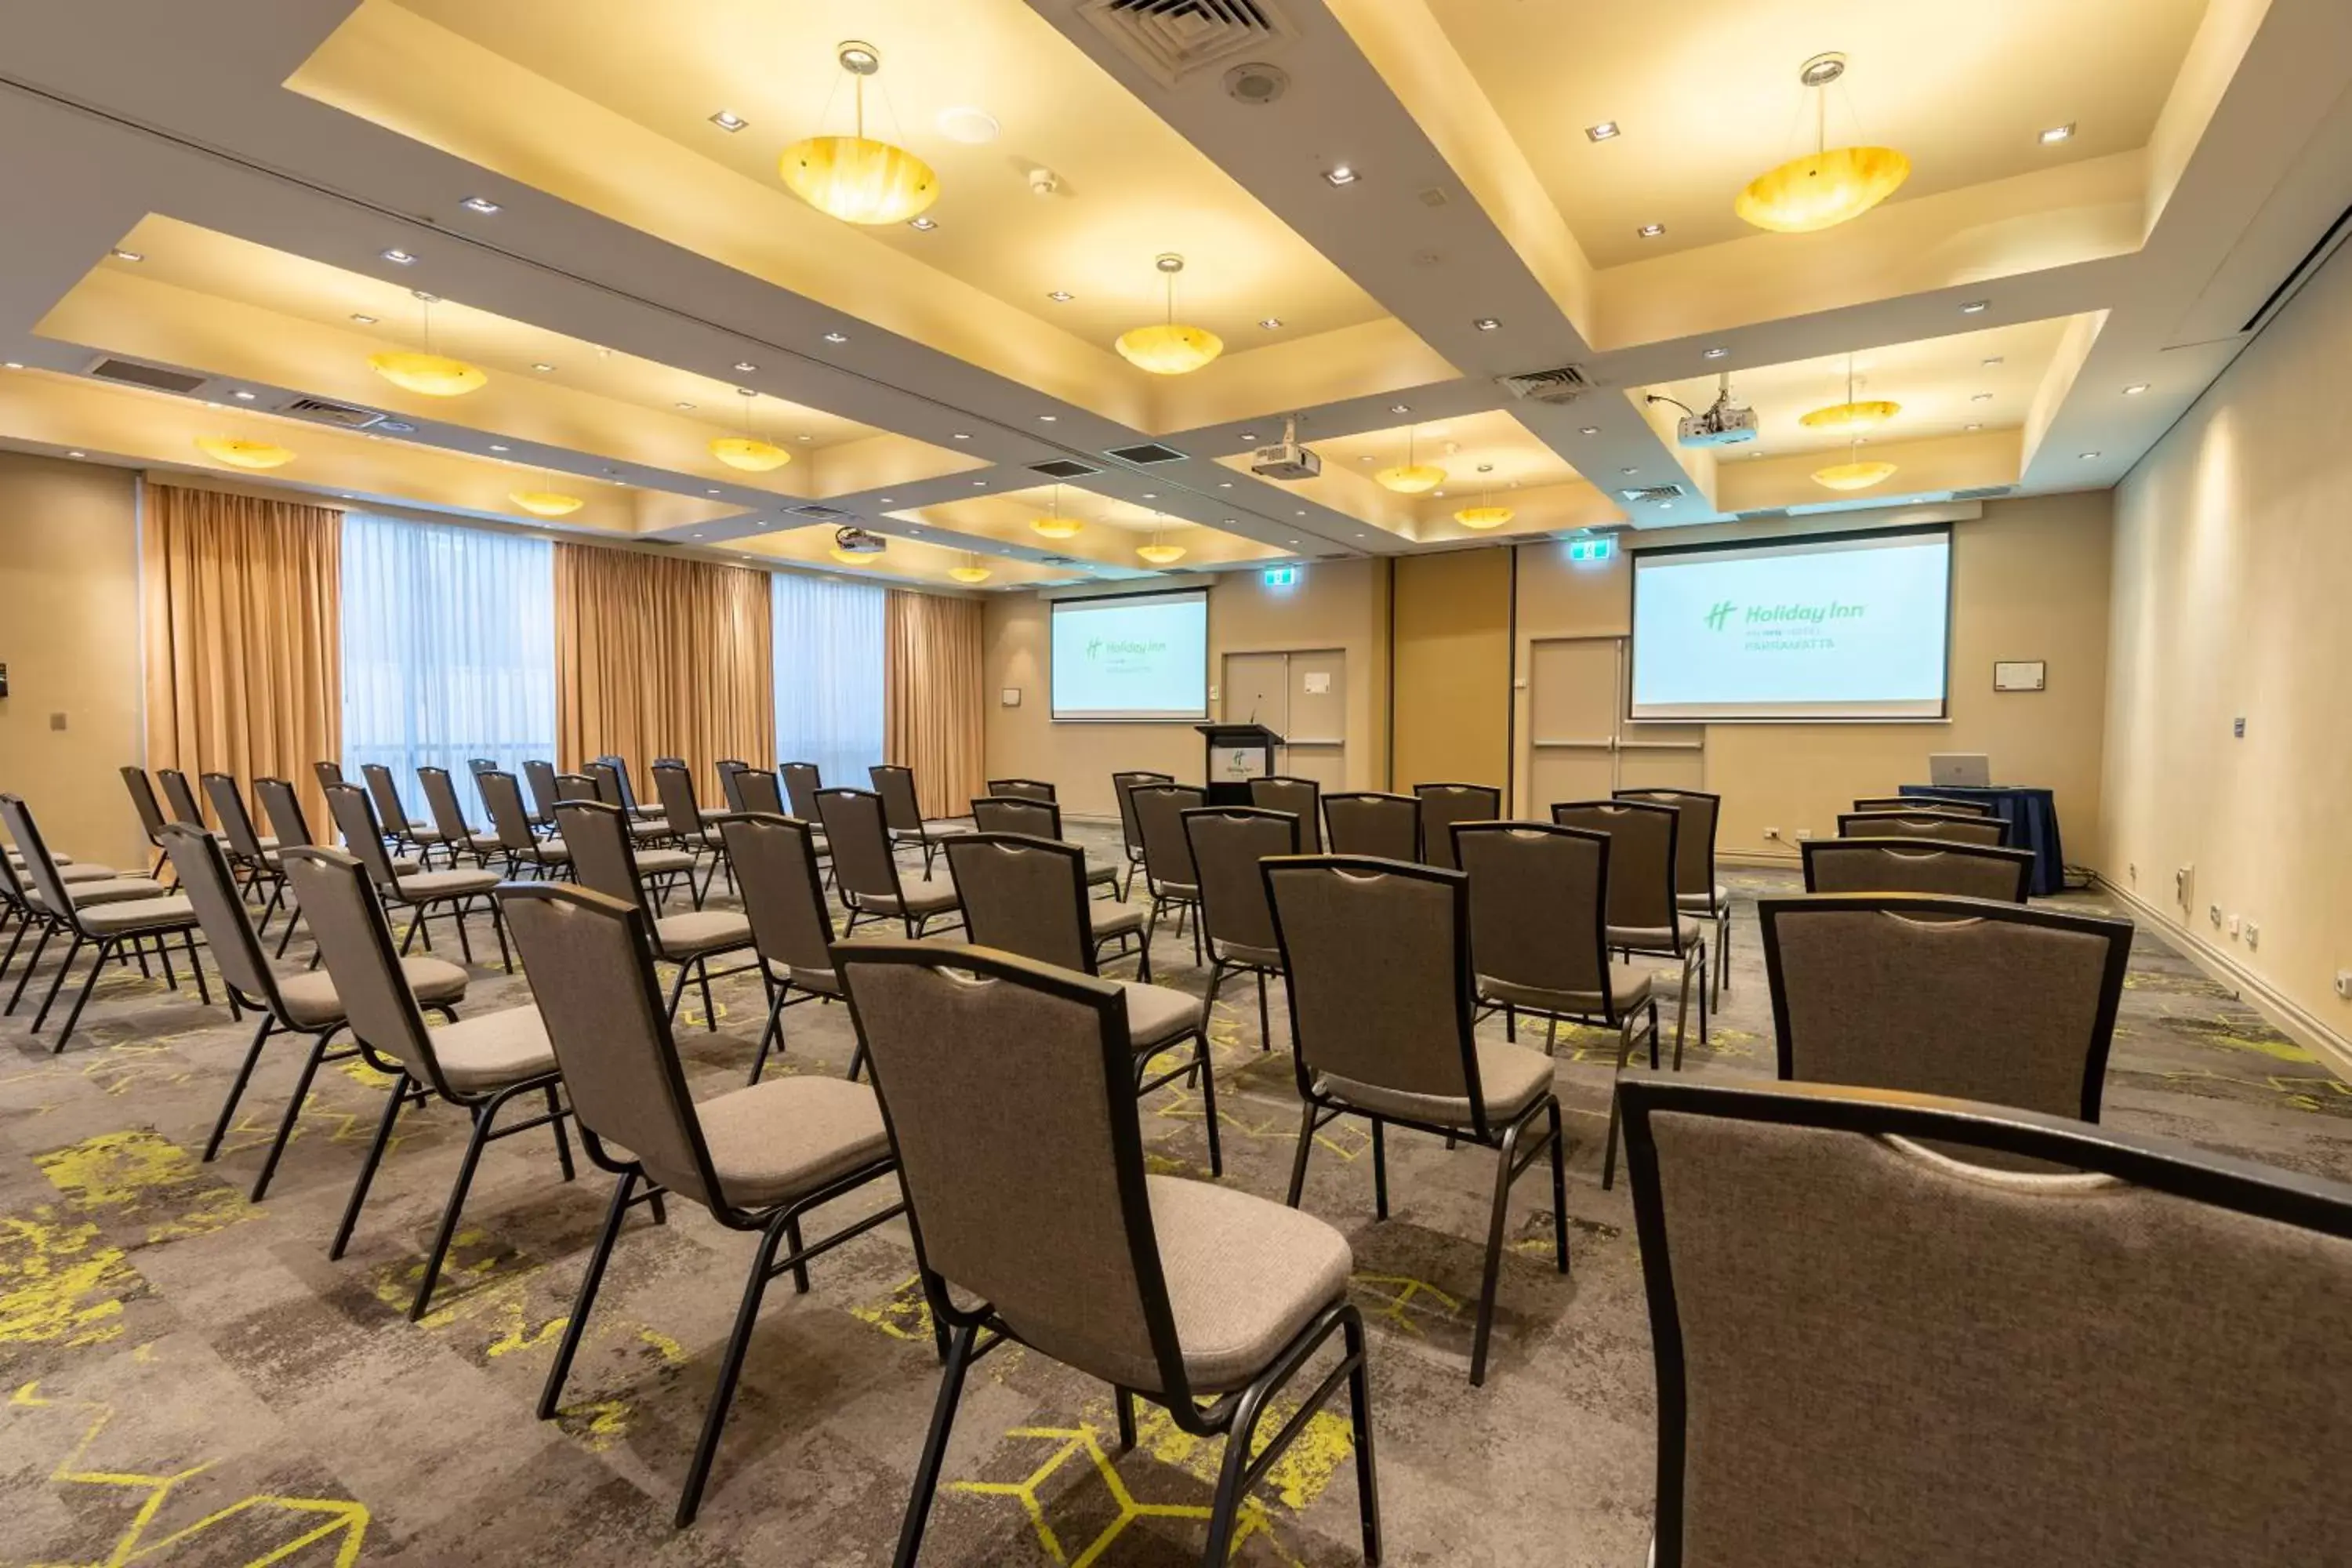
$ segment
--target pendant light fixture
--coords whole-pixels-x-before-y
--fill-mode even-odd
[[[1202,328],[1180,323],[1173,319],[1175,278],[1184,268],[1182,256],[1171,253],[1158,257],[1154,264],[1166,279],[1166,311],[1164,322],[1129,330],[1116,340],[1116,349],[1127,361],[1150,373],[1167,375],[1187,374],[1209,364],[1222,353],[1223,343],[1219,336]]]
[[[509,500],[525,511],[542,518],[560,518],[576,511],[585,504],[581,498],[552,491],[510,492]]]
[[[1446,471],[1439,467],[1417,463],[1414,454],[1415,431],[1409,427],[1407,460],[1405,464],[1382,469],[1373,475],[1377,483],[1397,493],[1412,495],[1425,493],[1444,483],[1447,477]]]
[[[844,221],[866,226],[885,226],[908,221],[929,207],[939,195],[938,176],[925,162],[902,147],[866,136],[863,93],[866,79],[879,73],[880,52],[869,44],[850,39],[836,46],[836,62],[853,79],[856,97],[856,133],[850,136],[819,135],[793,143],[781,153],[780,176],[789,189],[817,209]]]
[[[1515,515],[1514,508],[1493,503],[1490,489],[1483,490],[1479,504],[1460,509],[1453,514],[1457,524],[1475,531],[1483,531],[1496,528],[1511,521]]]
[[[424,351],[387,351],[370,355],[369,363],[380,376],[402,389],[425,395],[446,397],[461,395],[481,387],[488,379],[482,370],[466,362],[433,352],[430,308],[437,301],[435,296],[418,289],[415,296],[422,302]]]
[[[1061,485],[1054,485],[1052,507],[1047,513],[1033,520],[1031,525],[1034,531],[1047,539],[1066,540],[1075,537],[1083,531],[1084,524],[1081,520],[1063,515],[1061,509]]]
[[[738,395],[744,399],[743,426],[745,434],[740,437],[718,437],[709,442],[709,449],[719,461],[738,469],[753,472],[768,472],[782,467],[793,461],[791,453],[779,446],[758,438],[753,432],[753,406],[757,395],[751,388],[737,388]]]
[[[1160,529],[1155,525],[1149,542],[1137,547],[1136,552],[1139,558],[1155,566],[1167,566],[1181,559],[1187,552],[1184,547],[1162,542]],[[1162,515],[1154,512],[1155,521]]]
[[[1865,426],[1849,422],[1844,427],[1850,431],[1848,461],[1816,470],[1811,477],[1825,488],[1843,491],[1865,489],[1885,480],[1896,471],[1896,464],[1881,461],[1863,461],[1858,458],[1859,430]],[[1843,408],[1855,407],[1853,355],[1849,355],[1847,373],[1847,400]],[[1814,423],[1809,415],[1804,423]],[[1884,405],[1892,411],[1894,405]]]
[[[216,435],[196,437],[194,445],[207,456],[223,464],[246,469],[265,470],[281,467],[294,460],[297,454],[281,445],[258,439]]]
[[[1907,180],[1911,164],[1906,153],[1890,147],[1850,146],[1829,150],[1826,145],[1826,99],[1828,87],[1844,74],[1847,63],[1843,54],[1833,52],[1814,56],[1801,67],[1800,82],[1815,96],[1816,153],[1787,162],[1750,181],[1735,200],[1735,212],[1753,226],[1775,232],[1796,233],[1822,230],[1853,220],[1886,199]]]
[[[987,581],[992,574],[992,570],[978,563],[976,554],[966,552],[961,564],[950,569],[947,574],[955,581],[966,584],[977,584]]]

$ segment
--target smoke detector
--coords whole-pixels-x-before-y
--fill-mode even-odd
[[[1062,187],[1060,178],[1054,171],[1042,167],[1031,168],[1027,175],[1027,183],[1033,195],[1042,198],[1055,196]]]
[[[1229,97],[1245,105],[1262,106],[1274,102],[1286,91],[1290,79],[1287,73],[1277,66],[1265,62],[1250,62],[1234,67],[1223,77],[1224,89]]]

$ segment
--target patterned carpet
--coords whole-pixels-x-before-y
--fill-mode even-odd
[[[411,1324],[404,1307],[463,1142],[462,1117],[443,1104],[404,1124],[343,1262],[324,1252],[382,1104],[383,1080],[354,1062],[321,1073],[267,1204],[244,1199],[299,1060],[299,1044],[273,1047],[219,1163],[196,1160],[248,1031],[161,981],[114,971],[64,1056],[13,1020],[0,1026],[0,1563],[870,1564],[887,1562],[939,1374],[903,1230],[894,1224],[819,1261],[810,1295],[772,1290],[698,1524],[679,1534],[668,1523],[753,1244],[680,1203],[665,1228],[635,1220],[623,1237],[559,1420],[538,1422],[532,1407],[610,1189],[601,1172],[562,1184],[549,1141],[536,1132],[490,1146],[436,1310]],[[1571,1278],[1548,1267],[1549,1187],[1532,1172],[1515,1193],[1488,1385],[1474,1391],[1465,1374],[1493,1154],[1402,1132],[1391,1140],[1392,1220],[1373,1222],[1368,1138],[1343,1123],[1318,1138],[1304,1206],[1341,1227],[1355,1248],[1355,1294],[1370,1319],[1387,1560],[1396,1564],[1641,1563],[1654,1480],[1650,1359],[1626,1195],[1598,1185],[1612,1046],[1596,1034],[1561,1038],[1559,1085],[1570,1112]],[[981,1363],[966,1397],[924,1558],[936,1564],[1155,1564],[1196,1562],[1219,1451],[1149,1415],[1137,1451],[1114,1460],[1109,1391],[1014,1346]],[[2164,945],[2143,937],[2135,954],[2105,1098],[2110,1121],[2303,1170],[2352,1178],[2352,1089]],[[1346,1416],[1320,1415],[1247,1506],[1238,1563],[1342,1564],[1359,1561]],[[1254,995],[1232,986],[1213,1024],[1229,1184],[1278,1199],[1294,1148],[1296,1104],[1286,1053],[1261,1054]],[[1734,977],[1710,1046],[1690,1049],[1688,1071],[1768,1075],[1772,1046],[1749,900],[1794,887],[1790,874],[1737,870]],[[698,1095],[740,1082],[764,1013],[750,975],[721,984],[715,1034],[694,1002],[682,1043]],[[1145,1138],[1157,1169],[1206,1176],[1198,1100],[1171,1087],[1146,1104]],[[795,1008],[785,1071],[840,1074],[853,1044],[843,1008]],[[495,966],[475,969],[468,1016],[527,999]],[[1163,932],[1154,955],[1162,982],[1197,991],[1189,944]]]

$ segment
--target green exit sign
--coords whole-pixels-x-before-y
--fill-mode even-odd
[[[1614,555],[1614,537],[1604,535],[1595,537],[1573,539],[1568,542],[1568,558],[1572,563],[1595,563],[1607,561]]]
[[[1299,577],[1298,568],[1293,564],[1265,568],[1263,574],[1264,586],[1274,588],[1288,588],[1296,585]]]

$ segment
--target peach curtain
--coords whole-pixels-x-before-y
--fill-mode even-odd
[[[887,595],[886,613],[886,760],[912,769],[920,807],[925,817],[957,817],[968,815],[970,800],[984,791],[983,611],[980,601],[892,591]]]
[[[730,757],[772,766],[774,738],[770,595],[765,573],[561,541],[554,545],[558,759],[562,769],[576,770],[595,755],[612,753],[627,758],[639,800],[654,802],[649,763],[657,756],[680,756],[692,769],[698,798],[707,808],[721,802],[715,763]]]
[[[183,770],[209,812],[198,774],[217,770],[236,776],[260,832],[268,832],[251,784],[259,776],[283,777],[298,786],[313,835],[326,837],[329,819],[312,763],[341,758],[340,563],[342,513],[336,510],[283,500],[157,484],[149,486],[142,529],[147,764]]]

